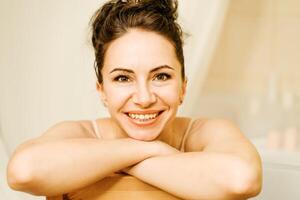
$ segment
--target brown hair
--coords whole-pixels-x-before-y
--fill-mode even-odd
[[[92,41],[95,52],[95,61],[94,66],[98,81],[101,85],[103,80],[101,72],[103,65],[104,56],[109,44],[116,39],[127,33],[130,28],[140,28],[144,30],[156,32],[169,40],[174,46],[177,58],[181,65],[181,72],[182,80],[185,80],[184,64],[182,32],[181,28],[177,22],[177,10],[178,4],[177,0],[110,0],[97,10],[91,20],[92,26]]]

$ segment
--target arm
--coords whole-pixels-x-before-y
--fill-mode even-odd
[[[74,130],[74,136],[80,129],[77,124],[68,124],[68,128],[65,124],[61,124],[43,137],[35,139],[20,146],[11,158],[7,168],[7,176],[9,185],[13,189],[30,193],[35,195],[52,196],[58,195],[72,191],[86,186],[95,182],[116,171],[137,163],[156,154],[156,145],[152,142],[146,142],[125,138],[113,140],[101,140],[90,138],[83,138],[84,132],[81,138],[66,137],[57,139],[57,134],[61,137],[66,134],[66,130]]]
[[[229,122],[221,120],[212,120],[196,128],[187,140],[187,150],[191,152],[182,153],[178,152],[171,155],[154,157],[147,159],[132,167],[128,168],[126,172],[148,183],[160,188],[177,196],[186,199],[244,199],[258,194],[261,188],[261,164],[260,159],[255,149],[247,139]]]

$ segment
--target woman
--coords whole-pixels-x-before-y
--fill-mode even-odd
[[[9,162],[7,174],[10,187],[16,190],[24,191],[35,195],[54,196],[65,194],[83,188],[107,177],[113,173],[126,173],[183,199],[243,199],[257,195],[261,191],[262,173],[261,163],[258,153],[237,127],[227,120],[217,119],[192,119],[184,117],[176,117],[178,106],[183,102],[187,81],[184,71],[184,60],[182,46],[182,32],[176,21],[177,15],[177,1],[167,0],[132,0],[124,1],[119,0],[106,2],[95,14],[92,21],[93,33],[92,40],[95,51],[95,68],[97,76],[97,89],[103,102],[110,114],[110,118],[103,118],[92,121],[64,121],[53,126],[39,137],[26,142],[18,147]]]

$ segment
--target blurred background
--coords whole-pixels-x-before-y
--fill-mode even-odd
[[[189,35],[185,39],[185,55],[187,76],[189,81],[187,95],[179,113],[184,116],[219,117],[233,120],[256,146],[263,160],[264,174],[263,192],[256,199],[287,199],[291,200],[300,199],[298,188],[300,183],[300,49],[300,0],[179,0],[179,21]],[[92,119],[109,115],[101,103],[95,87],[96,78],[93,67],[93,51],[89,38],[89,19],[103,1],[99,0],[65,0],[57,1],[43,0],[0,0],[0,149],[0,195],[2,199],[18,200],[45,199],[24,193],[11,190],[6,184],[6,165],[15,148],[24,141],[42,134],[45,130],[58,121],[69,120]]]

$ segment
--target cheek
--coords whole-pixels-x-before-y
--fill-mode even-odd
[[[120,106],[121,105],[129,98],[131,93],[130,91],[130,87],[107,87],[106,90],[106,95],[109,106],[114,107]]]
[[[179,98],[179,90],[177,85],[170,85],[165,87],[156,89],[156,93],[159,97],[160,98],[166,103],[171,104],[169,105],[178,104]]]

